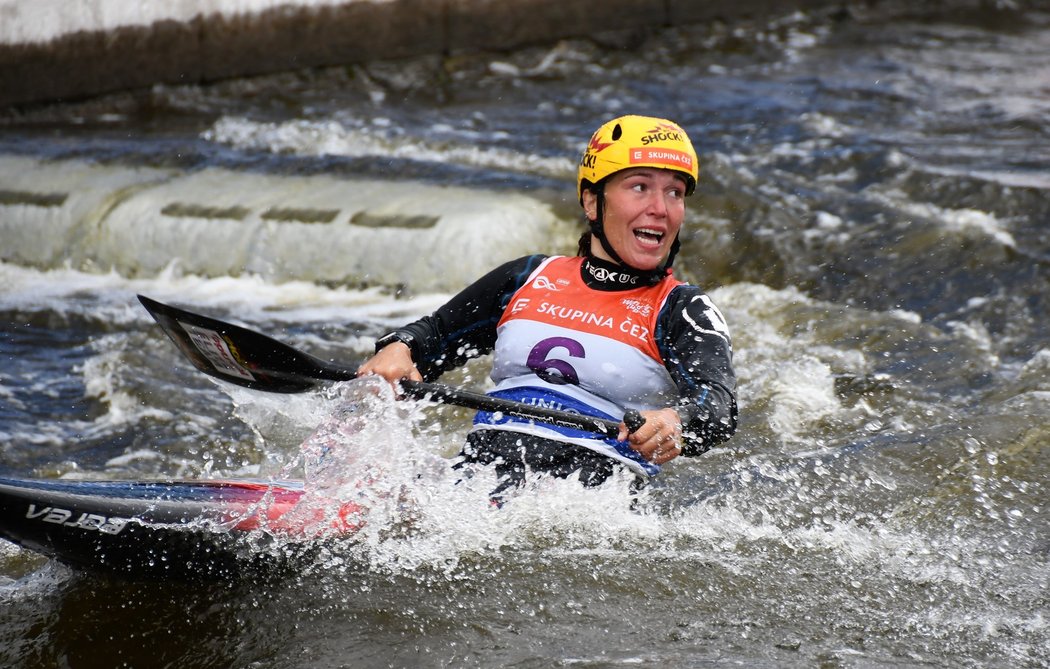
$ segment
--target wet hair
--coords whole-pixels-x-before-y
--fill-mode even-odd
[[[592,256],[591,249],[592,232],[588,229],[583,232],[580,237],[578,243],[577,256],[584,257],[588,257]]]
[[[577,256],[586,257],[592,257],[593,253],[591,251],[592,241],[595,237],[595,231],[602,229],[604,213],[604,190],[607,179],[603,179],[596,184],[586,180],[582,181],[582,189],[590,191],[598,196],[598,205],[597,220],[591,220],[584,213],[584,222],[587,228],[581,235],[578,242]],[[597,235],[600,242],[601,240],[601,235]]]

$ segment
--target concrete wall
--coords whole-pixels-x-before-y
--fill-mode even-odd
[[[719,19],[727,21],[784,14],[800,9],[848,7],[853,9],[901,3],[897,0],[360,0],[322,8],[290,5],[250,15],[203,15],[186,22],[164,21],[145,26],[95,32],[76,32],[46,43],[0,45],[0,107],[87,97],[108,92],[146,87],[156,83],[194,83],[298,69],[467,50],[502,50],[602,32],[644,29]],[[978,4],[983,0],[921,0],[925,9],[947,4]]]

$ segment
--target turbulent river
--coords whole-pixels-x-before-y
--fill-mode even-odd
[[[470,420],[465,410],[376,402],[326,476],[382,479],[414,502],[410,522],[382,507],[356,541],[329,547],[293,578],[271,583],[193,584],[133,582],[79,573],[0,541],[0,665],[13,667],[872,666],[1042,667],[1050,664],[1050,343],[1050,14],[987,12],[924,21],[823,18],[800,14],[770,24],[681,28],[623,39],[583,40],[501,54],[437,57],[130,93],[6,114],[0,126],[0,476],[122,479],[302,476],[298,445],[333,408],[339,391],[277,397],[219,384],[195,371],[137,304],[137,293],[242,323],[320,356],[350,363],[366,356],[377,333],[428,311],[498,260],[528,252],[570,252],[581,228],[572,185],[575,161],[592,129],[615,114],[642,113],[674,118],[690,132],[702,157],[701,186],[690,201],[678,274],[709,289],[731,326],[740,385],[741,429],[731,441],[700,458],[676,461],[633,508],[622,480],[588,491],[570,482],[541,482],[498,510],[482,494],[452,485],[443,463],[456,451]],[[444,381],[484,389],[486,366],[481,360]]]

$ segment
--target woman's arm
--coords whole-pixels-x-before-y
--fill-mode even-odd
[[[736,378],[732,363],[732,345],[726,321],[710,298],[695,286],[685,285],[672,292],[658,319],[660,335],[658,342],[665,365],[679,389],[680,399],[675,408],[681,420],[683,455],[698,455],[731,437],[737,427]]]
[[[496,327],[511,297],[546,256],[532,255],[508,262],[491,271],[456,295],[432,314],[408,324],[381,338],[377,343],[377,354],[360,368],[359,373],[377,373],[392,381],[402,378],[415,378],[413,371],[422,379],[433,380],[446,371],[464,364],[467,360],[490,352],[495,345]],[[406,368],[406,358],[412,365]]]

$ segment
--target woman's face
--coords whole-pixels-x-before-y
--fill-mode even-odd
[[[661,266],[667,257],[684,219],[686,182],[680,174],[664,169],[641,167],[621,171],[613,175],[605,184],[604,232],[611,246],[626,264],[637,269],[651,270]],[[597,195],[586,189],[583,193],[583,204],[586,215],[592,221],[597,218]],[[597,239],[592,239],[592,254],[605,260],[612,260]]]

